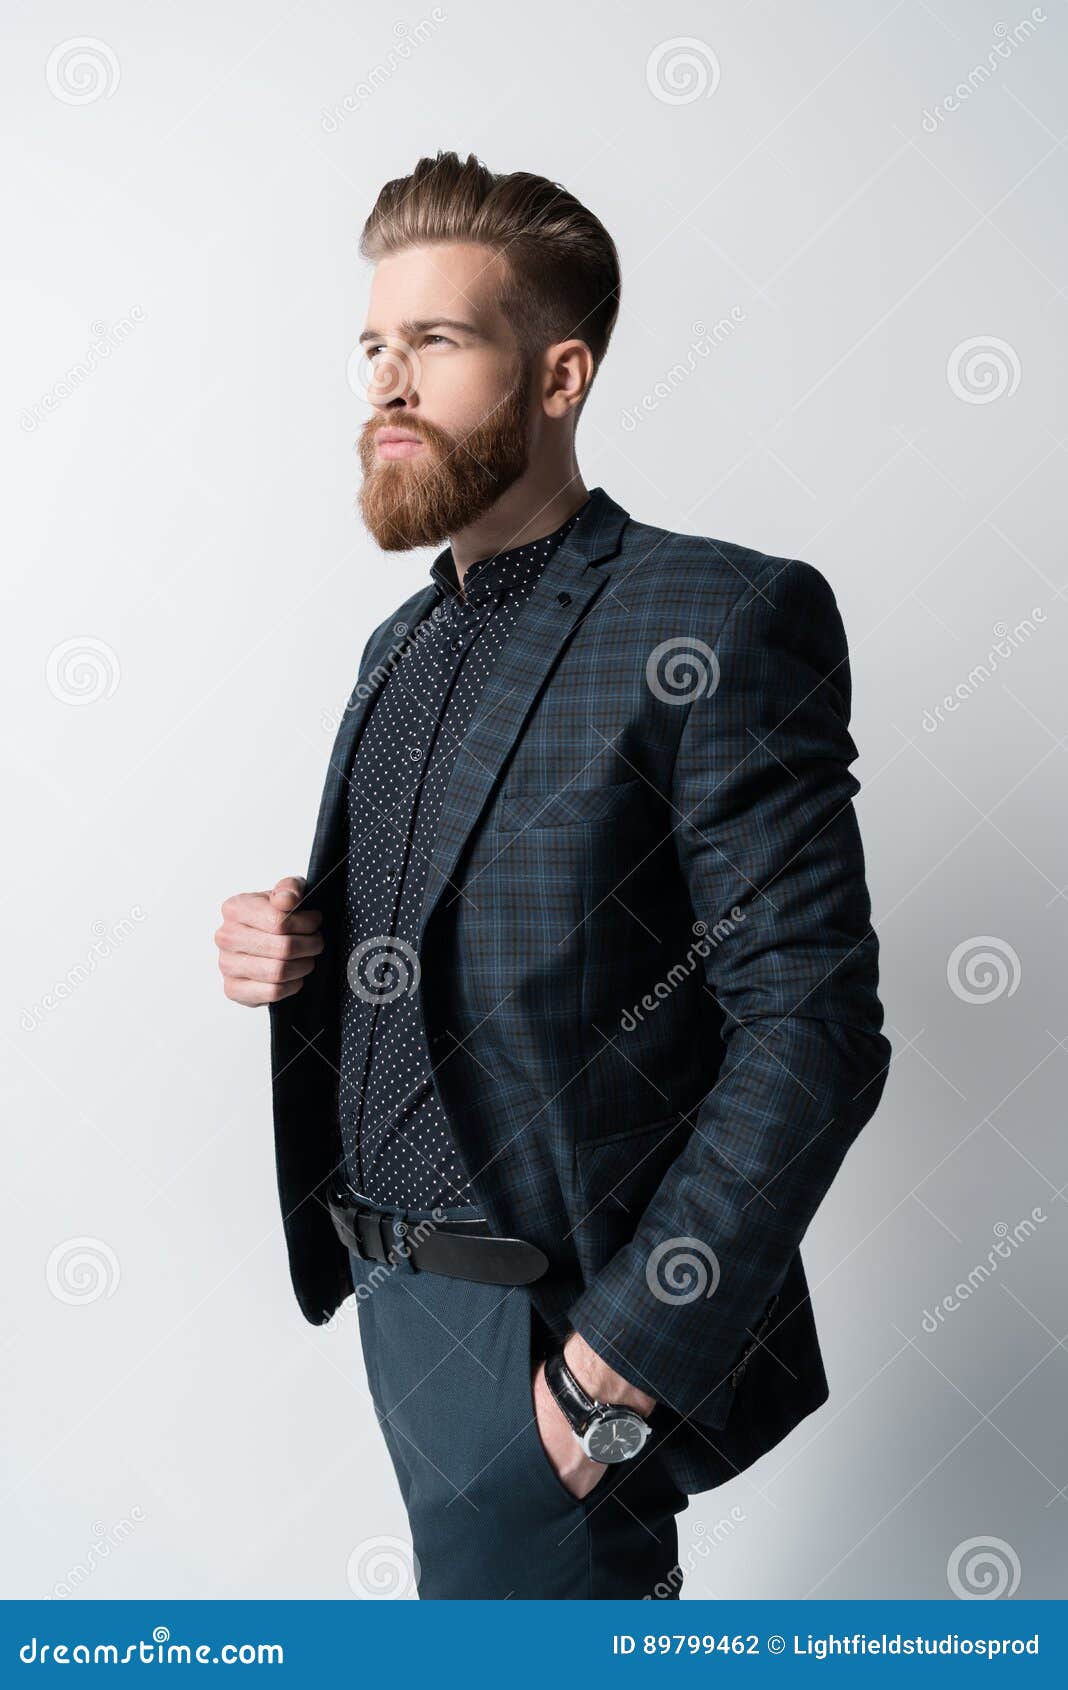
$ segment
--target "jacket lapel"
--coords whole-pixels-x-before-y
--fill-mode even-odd
[[[392,665],[386,660],[390,652],[398,654],[409,642],[410,636],[429,613],[438,596],[438,589],[431,584],[415,601],[408,626],[408,637],[398,643],[392,620],[367,654],[367,660],[345,708],[332,750],[317,820],[308,872],[309,902],[314,903],[311,893],[329,879],[344,860],[346,832],[343,821],[353,751],[375,698],[391,672]]]
[[[422,907],[417,948],[421,949],[427,923],[442,894],[456,889],[452,878],[466,841],[476,823],[556,657],[611,574],[595,566],[616,554],[628,514],[597,487],[583,518],[550,559],[519,614],[513,630],[493,668],[454,765],[440,815]]]

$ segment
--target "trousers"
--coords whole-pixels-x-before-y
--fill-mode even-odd
[[[412,1536],[414,1582],[420,1599],[677,1599],[680,1585],[676,1517],[688,1499],[669,1479],[656,1454],[654,1437],[634,1461],[610,1465],[589,1495],[579,1500],[561,1483],[542,1444],[534,1412],[531,1383],[537,1362],[554,1341],[533,1305],[528,1287],[490,1286],[419,1271],[403,1256],[393,1265],[366,1261],[349,1251],[367,1382],[405,1507]],[[413,1227],[432,1219],[422,1211],[366,1204]],[[475,1218],[479,1210],[468,1206],[435,1210],[437,1220]]]

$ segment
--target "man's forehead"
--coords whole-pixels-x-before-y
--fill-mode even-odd
[[[426,321],[439,315],[458,320],[475,321],[485,330],[504,321],[498,300],[503,275],[500,255],[487,248],[467,243],[460,245],[411,248],[385,257],[377,264],[373,275],[368,310],[369,319],[382,330],[389,326],[382,318]]]

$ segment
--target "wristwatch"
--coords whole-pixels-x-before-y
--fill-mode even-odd
[[[612,1464],[632,1459],[639,1454],[653,1430],[644,1417],[631,1407],[599,1402],[589,1396],[570,1370],[561,1351],[554,1351],[545,1360],[545,1378],[550,1390],[569,1423],[580,1446],[589,1458],[600,1463]]]

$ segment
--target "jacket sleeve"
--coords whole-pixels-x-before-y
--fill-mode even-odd
[[[591,1281],[570,1311],[572,1324],[616,1371],[683,1414],[712,1426],[724,1425],[732,1403],[730,1381],[850,1144],[879,1102],[890,1054],[877,993],[877,941],[871,925],[862,849],[852,802],[860,786],[848,769],[858,754],[849,733],[850,683],[845,635],[831,588],[815,568],[793,561],[743,593],[716,639],[719,685],[689,705],[670,790],[678,857],[697,921],[718,938],[705,958],[706,981],[724,1013],[725,1053],[716,1084],[695,1113],[693,1132],[639,1219],[634,1236]]]

